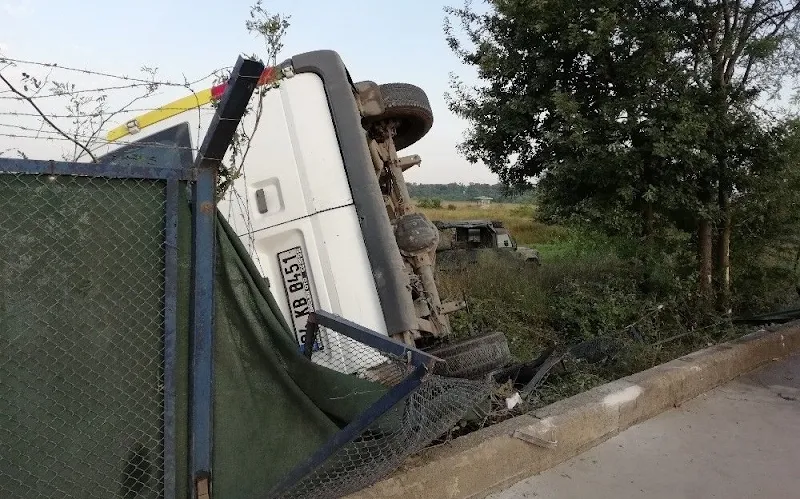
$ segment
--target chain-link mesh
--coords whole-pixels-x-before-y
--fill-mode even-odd
[[[494,333],[431,350],[431,354],[445,359],[446,363],[437,364],[432,374],[426,377],[420,387],[383,415],[357,438],[333,454],[317,469],[279,497],[286,498],[337,498],[357,491],[376,482],[396,468],[409,456],[419,451],[452,429],[460,420],[483,419],[486,405],[495,386],[486,376],[488,372],[508,363],[510,356],[505,338],[501,333]],[[312,355],[312,360],[336,370],[378,382],[388,387],[393,387],[404,379],[413,369],[406,358],[390,355],[335,332],[321,328],[317,336],[317,348]],[[465,379],[467,374],[479,379]]]
[[[406,363],[407,359],[399,359],[338,333],[320,327],[315,344],[316,348],[312,355],[312,361],[342,373],[351,374],[380,383],[386,386],[393,386],[401,381],[408,373]]]
[[[154,498],[163,496],[163,422],[164,182],[143,180],[120,180],[64,176],[0,174],[0,357],[0,479],[0,495],[9,498],[77,497],[86,498]]]
[[[490,394],[491,385],[485,382],[443,377],[432,374],[426,378],[420,387],[380,418],[357,438],[337,451],[318,468],[288,490],[281,493],[280,498],[338,498],[355,492],[376,482],[398,467],[407,457],[421,450],[435,439],[445,434]]]

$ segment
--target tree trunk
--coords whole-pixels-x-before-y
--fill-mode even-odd
[[[707,309],[711,301],[712,291],[713,245],[712,230],[711,222],[705,218],[701,218],[698,224],[699,279],[698,288],[701,309]]]
[[[721,220],[717,235],[716,248],[717,252],[716,271],[717,275],[716,280],[717,304],[720,311],[724,313],[730,313],[731,281],[730,248],[732,225],[730,205],[730,196],[726,193],[721,193],[720,198]]]
[[[642,282],[639,283],[639,291],[646,294],[653,292],[653,275],[654,237],[654,215],[653,204],[650,202],[645,202],[642,212],[642,238],[641,255],[640,260],[643,266]]]
[[[654,213],[653,204],[649,201],[645,203],[643,213],[643,235],[646,242],[651,242],[654,230]]]

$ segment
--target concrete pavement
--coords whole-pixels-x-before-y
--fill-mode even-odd
[[[579,499],[618,499],[622,498],[679,499],[723,498],[800,499],[800,356],[796,355],[738,378],[676,408],[624,431],[592,449],[540,474],[522,481],[507,490],[489,497],[496,499],[538,498]]]

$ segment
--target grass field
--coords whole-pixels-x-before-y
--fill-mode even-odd
[[[564,374],[550,377],[541,391],[539,401],[546,403],[574,394],[600,384],[662,363],[709,343],[722,339],[731,332],[723,327],[704,329],[702,334],[689,335],[685,318],[690,314],[691,304],[670,298],[676,280],[666,265],[662,273],[666,276],[661,293],[642,294],[638,290],[643,278],[643,268],[634,257],[621,255],[613,242],[595,234],[544,224],[535,220],[535,206],[514,204],[494,204],[485,209],[470,203],[444,201],[439,208],[419,208],[432,220],[458,220],[483,219],[503,221],[519,244],[535,248],[541,254],[541,266],[533,267],[517,259],[499,256],[493,252],[482,254],[478,263],[457,271],[440,270],[437,278],[442,296],[446,299],[467,299],[468,310],[453,314],[452,321],[455,337],[463,337],[493,331],[505,332],[514,356],[520,360],[532,359],[550,345],[570,346],[596,338],[611,338],[624,347],[612,360],[592,364],[577,362]]]
[[[473,203],[461,202],[443,202],[441,208],[419,208],[432,220],[448,221],[485,219],[502,221],[514,237],[518,244],[528,246],[540,244],[552,244],[567,239],[568,231],[561,227],[543,224],[534,220],[535,212],[535,207],[530,205],[496,203],[484,208],[480,207]]]

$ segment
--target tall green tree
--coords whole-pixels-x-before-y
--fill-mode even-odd
[[[697,24],[689,36],[694,48],[692,60],[698,83],[703,90],[703,103],[708,107],[710,126],[704,146],[713,158],[713,169],[700,186],[704,195],[710,195],[715,203],[713,221],[704,220],[704,224],[715,224],[716,270],[717,290],[720,306],[727,309],[730,294],[731,280],[730,257],[734,207],[732,203],[734,194],[742,190],[753,170],[755,161],[768,143],[763,141],[778,140],[779,134],[769,133],[769,127],[780,127],[780,123],[771,123],[762,116],[759,121],[756,104],[758,100],[780,90],[787,75],[796,75],[800,70],[800,0],[684,0],[677,4],[680,14]]]
[[[445,29],[449,44],[464,64],[476,68],[482,85],[471,89],[456,81],[448,104],[455,113],[467,119],[470,126],[461,150],[470,161],[483,161],[506,183],[519,186],[537,178],[546,209],[553,217],[580,219],[614,232],[637,237],[652,245],[653,235],[669,227],[694,233],[698,256],[699,293],[705,298],[712,296],[713,268],[717,269],[721,304],[726,307],[730,284],[730,248],[734,196],[757,155],[753,152],[775,124],[758,113],[755,105],[780,87],[784,74],[797,69],[800,0],[766,0],[490,0],[488,13],[478,13],[469,7],[449,9]]]
[[[740,309],[756,311],[780,306],[790,297],[796,299],[800,289],[800,211],[800,121],[792,120],[771,130],[751,153],[752,160],[748,167],[750,174],[740,182],[731,204],[733,224],[732,245],[738,250],[732,255],[734,274],[733,289],[747,287],[738,293]]]

